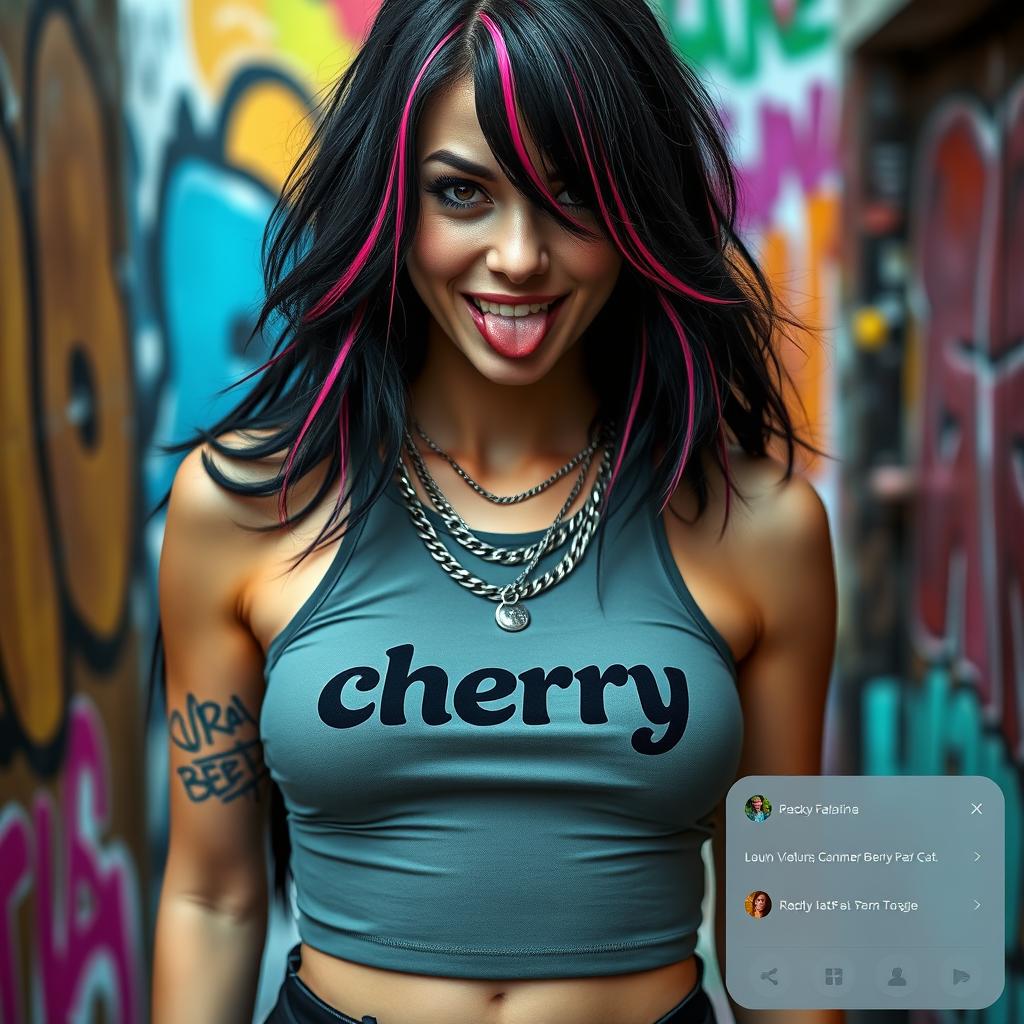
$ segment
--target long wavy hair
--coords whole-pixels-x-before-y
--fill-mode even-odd
[[[431,97],[466,76],[473,76],[477,117],[491,150],[514,188],[576,237],[609,239],[624,260],[614,292],[579,341],[602,418],[617,424],[611,485],[636,460],[661,452],[645,496],[664,508],[685,475],[697,496],[699,519],[708,505],[708,485],[699,452],[709,450],[727,481],[724,528],[734,490],[726,446],[733,442],[752,455],[764,455],[774,436],[786,449],[786,478],[793,473],[795,444],[824,455],[796,434],[783,397],[784,370],[773,341],[799,322],[781,309],[757,263],[737,232],[737,189],[724,126],[698,75],[673,49],[647,0],[384,0],[361,49],[318,106],[308,144],[287,179],[264,235],[265,299],[252,336],[271,340],[271,358],[231,387],[256,379],[221,420],[163,451],[179,454],[200,445],[230,460],[280,459],[274,478],[245,482],[227,475],[203,452],[205,471],[233,494],[278,498],[278,522],[254,529],[273,530],[301,520],[334,490],[334,512],[295,564],[363,518],[384,491],[400,458],[411,383],[423,365],[428,314],[404,267],[420,214],[415,132]],[[285,899],[290,850],[281,794],[271,782],[274,891]],[[523,143],[527,136],[593,216],[583,223],[553,197]],[[286,497],[293,482],[322,464],[328,469],[309,503],[289,513]],[[164,660],[158,623],[150,683]],[[352,489],[361,472],[372,475],[357,501]],[[241,446],[226,443],[228,433],[246,438]]]

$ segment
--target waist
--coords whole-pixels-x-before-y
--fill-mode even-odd
[[[488,979],[445,977],[386,970],[333,956],[301,942],[298,977],[318,998],[358,1021],[367,1014],[408,1024],[428,1024],[441,1018],[454,1024],[502,1024],[514,1021],[556,1019],[565,1024],[591,1024],[595,1020],[614,1020],[618,1024],[649,1024],[665,1014],[699,986],[702,974],[697,956],[647,970],[598,976],[536,979]]]

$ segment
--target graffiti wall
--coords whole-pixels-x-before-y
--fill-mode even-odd
[[[1024,223],[1024,79],[1018,79],[994,108],[962,95],[954,95],[935,107],[918,144],[916,162],[912,295],[920,347],[920,435],[916,469],[920,483],[914,542],[912,645],[928,668],[923,684],[901,694],[893,684],[877,680],[869,690],[866,707],[871,771],[982,774],[999,783],[1006,801],[1007,924],[1007,988],[1001,1001],[980,1016],[988,1022],[1016,1021],[1024,1011],[1024,819],[1021,805],[1024,798],[1024,653],[1020,642],[1024,620],[1024,551],[1018,525],[1024,521],[1024,477],[1020,473],[1020,439],[1024,434],[1024,311],[1017,284],[1024,269],[1024,252],[1016,235]],[[881,736],[897,737],[905,729],[905,744],[882,742]]]
[[[155,609],[155,573],[163,523],[144,515],[169,487],[177,460],[157,454],[156,444],[178,440],[239,396],[216,393],[265,357],[258,345],[244,351],[261,293],[259,250],[262,229],[287,171],[304,142],[309,106],[349,62],[378,6],[371,0],[97,0],[81,10],[73,0],[24,0],[0,13],[0,391],[5,444],[0,497],[0,620],[0,1018],[4,1023],[74,1019],[145,1020],[149,931],[159,881],[166,784],[162,737],[143,738],[141,704]],[[744,179],[743,215],[780,290],[811,325],[828,324],[836,193],[834,13],[830,2],[694,2],[658,3],[679,48],[704,67],[723,100]],[[829,370],[820,340],[785,353],[817,440],[828,448]],[[279,982],[285,941],[269,939],[258,1014]]]
[[[145,1019],[142,886],[146,878],[140,731],[138,599],[138,457],[128,306],[122,280],[125,253],[118,117],[115,16],[112,4],[93,5],[87,21],[71,5],[55,1],[4,6],[0,19],[0,415],[4,456],[0,463],[0,753],[0,1017],[5,1023],[105,1019],[140,1023]]]
[[[260,245],[264,225],[286,175],[305,141],[311,104],[349,63],[378,6],[367,0],[122,0],[120,18],[126,152],[126,207],[134,254],[131,283],[142,484],[147,507],[152,507],[169,488],[178,459],[158,454],[156,444],[175,442],[211,422],[242,393],[216,394],[267,358],[258,342],[245,349],[262,295]],[[254,1017],[261,1020],[269,1010],[281,980],[286,951],[295,938],[294,923],[273,910]],[[161,722],[152,722],[149,806],[156,848],[162,851],[166,838],[166,740]],[[155,517],[146,524],[145,544],[154,574],[162,538],[163,520]],[[148,902],[155,914],[161,864],[157,863]]]
[[[239,397],[238,391],[219,399],[214,393],[263,360],[261,351],[243,352],[262,293],[259,250],[264,225],[286,174],[304,143],[310,101],[346,67],[375,8],[374,3],[294,0],[286,4],[267,0],[125,0],[121,3],[128,152],[129,208],[135,253],[136,342],[147,439],[158,443],[181,439]],[[176,461],[153,456],[144,465],[147,498],[158,499],[169,485]],[[154,521],[149,539],[152,551],[158,548],[163,525]]]
[[[837,5],[835,0],[660,0],[654,5],[679,51],[700,70],[724,118],[740,180],[740,222],[746,238],[759,257],[777,295],[807,327],[789,339],[778,339],[782,359],[795,387],[788,404],[793,418],[813,443],[831,452],[836,452],[834,413],[835,315],[838,266],[837,236],[839,209],[839,62],[836,35]],[[812,479],[835,524],[838,484],[833,464],[798,451],[799,469]],[[708,964],[708,989],[720,1021],[729,1021],[732,1016],[716,966],[708,926],[701,931],[698,949]],[[830,701],[824,752],[826,765],[836,762],[838,723],[834,701]],[[705,922],[711,919],[711,903],[705,901]]]
[[[817,445],[834,452],[833,433],[835,319],[839,177],[839,107],[840,73],[836,34],[837,0],[660,0],[660,13],[678,49],[703,72],[728,126],[741,179],[741,220],[778,294],[806,325],[806,330],[781,345],[784,362],[797,387],[790,409]],[[831,464],[812,457],[803,466],[832,512],[836,479]]]
[[[905,248],[903,287],[907,314],[903,346],[906,423],[904,450],[912,486],[907,504],[905,611],[898,622],[911,659],[906,672],[869,680],[863,695],[863,767],[868,773],[977,774],[992,778],[1003,791],[1006,810],[1006,987],[1000,1000],[980,1012],[918,1013],[915,1022],[974,1021],[1005,1024],[1024,1018],[1024,552],[1019,526],[1024,520],[1024,311],[1019,284],[1024,265],[1020,236],[1024,214],[1024,22],[978,17],[952,36],[890,54],[866,89],[887,94],[886,105],[904,125],[881,142],[867,131],[867,163],[905,168],[905,185],[884,198],[869,182],[867,207],[887,248]],[[882,247],[866,238],[862,260],[868,266]],[[868,271],[864,283],[879,292],[879,275]],[[918,3],[922,25],[932,13]],[[883,305],[866,289],[865,302]],[[870,155],[885,148],[884,162]]]

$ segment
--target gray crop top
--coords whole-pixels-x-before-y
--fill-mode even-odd
[[[596,596],[597,538],[567,579],[529,601],[533,622],[519,634],[497,628],[492,603],[458,586],[434,561],[418,537],[393,479],[364,522],[344,537],[325,577],[267,651],[260,729],[265,761],[287,805],[300,937],[314,948],[371,966],[430,975],[484,979],[592,976],[645,970],[684,959],[694,951],[704,889],[703,843],[713,832],[708,816],[736,778],[743,730],[734,663],[725,641],[696,605],[674,563],[655,507],[608,519],[601,578],[602,611]],[[446,543],[466,568],[490,582],[510,582],[522,567],[486,563],[449,538]],[[515,534],[475,531],[484,541],[509,544],[541,539],[543,531]],[[614,488],[622,501],[648,467],[642,459]],[[535,574],[546,572],[563,552],[545,555]],[[427,510],[442,540],[448,535],[439,515]]]

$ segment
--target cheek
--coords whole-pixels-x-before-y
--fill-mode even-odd
[[[435,287],[461,274],[471,251],[464,234],[451,219],[423,216],[409,254],[410,272],[420,277],[427,286]]]
[[[566,254],[567,264],[571,268],[572,276],[581,282],[596,288],[606,288],[609,292],[614,285],[622,265],[622,258],[616,249],[609,243],[603,241],[599,243],[574,246],[571,252]]]

